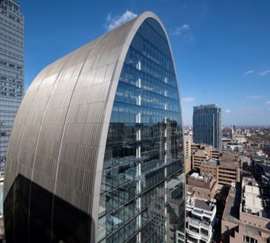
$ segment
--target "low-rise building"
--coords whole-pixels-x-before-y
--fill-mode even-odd
[[[230,242],[234,243],[238,242],[263,243],[270,243],[270,221],[268,213],[264,206],[264,201],[263,201],[260,188],[255,179],[251,177],[244,177],[242,181],[242,185],[238,185],[235,187],[231,187],[229,194],[226,201],[226,205],[224,211],[222,219],[222,232],[223,242]]]
[[[218,161],[218,159],[207,159],[201,162],[199,169],[201,174],[209,174],[213,176],[217,181],[218,185],[231,185],[236,183],[240,178],[240,162],[239,158],[232,153],[226,152],[224,152]]]
[[[270,156],[270,144],[264,144],[263,147],[263,152],[269,156]]]
[[[191,152],[192,138],[192,134],[189,133],[184,135],[184,154],[185,168],[185,172],[188,173],[191,169]]]
[[[187,197],[186,208],[186,242],[191,243],[209,243],[212,241],[213,233],[213,227],[215,223],[216,211],[216,206],[215,202],[198,199],[197,198]]]
[[[220,163],[220,161],[216,159],[208,159],[210,160],[206,160],[202,161],[201,165],[200,166],[200,173],[203,174],[208,175],[206,174],[211,175],[217,180],[218,180],[218,167]]]
[[[194,172],[187,176],[187,180],[186,211],[186,242],[193,243],[207,243],[212,241],[214,230],[213,232],[213,228],[215,224],[216,212],[216,205],[214,197],[215,197],[216,187],[217,184],[215,178],[209,175],[200,175]]]
[[[202,162],[202,161],[210,159],[219,159],[220,155],[220,152],[216,149],[211,146],[207,145],[196,144],[192,144],[191,148],[192,156],[192,168],[195,169],[199,169]]]
[[[235,183],[240,181],[240,165],[241,165],[239,157],[233,153],[225,152],[224,152],[220,160],[220,164],[218,167],[218,178],[217,180],[219,185],[230,185],[235,184]]]
[[[194,172],[191,175],[187,176],[187,187],[186,192],[188,196],[196,198],[200,198],[206,200],[210,200],[214,199],[217,188],[217,183],[215,178],[214,178],[210,175],[206,175],[204,176]]]
[[[247,141],[247,139],[245,135],[241,134],[234,134],[233,136],[233,140],[238,143],[241,144],[248,142]]]
[[[243,150],[243,144],[240,144],[236,142],[230,142],[226,144],[227,145],[223,147],[225,148],[223,149],[235,152],[242,152]]]

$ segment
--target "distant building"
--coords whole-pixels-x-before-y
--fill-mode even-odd
[[[211,146],[207,145],[196,144],[192,144],[191,146],[191,150],[192,156],[191,155],[192,167],[194,169],[199,169],[202,162],[203,161],[210,159],[219,159],[220,155],[220,152]]]
[[[243,145],[236,142],[231,142],[227,143],[227,144],[223,146],[225,150],[229,150],[235,152],[242,152],[243,150]]]
[[[18,2],[14,0],[0,0],[0,77],[0,171],[5,165],[7,148],[14,120],[23,95],[24,59],[23,55],[24,49],[24,20]]]
[[[270,144],[264,144],[263,147],[263,152],[269,156],[270,158]]]
[[[207,200],[213,200],[215,196],[217,188],[217,182],[215,178],[213,176],[209,175],[201,175],[198,173],[194,172],[187,176],[186,184],[186,192],[188,196],[202,199]]]
[[[254,178],[247,177],[243,177],[242,185],[237,185],[237,187],[231,187],[229,194],[226,201],[226,205],[224,211],[222,219],[222,241],[226,243],[242,243],[270,243],[270,223],[269,212],[267,212],[263,199],[260,188]]]
[[[201,105],[199,106],[195,106],[193,112],[193,141],[194,143],[211,145],[217,149],[220,150],[222,149],[221,136],[222,138],[221,123],[221,108],[220,108],[215,105]]]
[[[0,174],[0,241],[1,243],[4,238],[5,234],[4,227],[4,223],[3,206],[4,189],[4,175],[2,174]]]
[[[230,127],[226,127],[222,129],[222,133],[223,137],[225,137],[231,139],[233,135],[233,129]]]
[[[231,138],[223,137],[222,140],[222,149],[225,150],[227,149],[227,145],[233,141]]]
[[[239,158],[232,153],[226,152],[224,152],[220,158],[219,160],[215,159],[210,159],[202,161],[199,168],[200,168],[200,173],[203,174],[209,174],[216,178],[218,184],[221,185],[230,185],[234,184],[240,180],[240,163]]]
[[[192,139],[192,135],[189,133],[184,135],[184,150],[185,166],[185,172],[188,173],[191,169],[191,157],[192,159],[191,155],[192,155],[191,151]]]
[[[207,159],[209,160],[204,160],[200,165],[199,169],[201,174],[208,175],[212,175],[217,181],[218,179],[218,168],[220,164],[220,161],[216,159]]]
[[[240,134],[234,134],[233,137],[233,141],[239,144],[243,144],[247,142],[247,140],[246,135]]]
[[[216,187],[216,181],[213,177],[209,176],[202,176],[197,173],[193,173],[187,177],[186,214],[186,242],[191,243],[199,243],[203,242],[208,243],[212,242],[213,235],[214,231],[214,226],[216,222],[216,209],[217,211],[216,202],[214,198]]]
[[[233,153],[228,152],[224,152],[221,157],[220,160],[220,164],[218,167],[218,184],[223,185],[231,185],[236,183],[236,182],[240,181],[240,160],[238,156]]]

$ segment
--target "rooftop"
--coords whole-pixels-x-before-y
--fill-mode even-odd
[[[243,197],[242,195],[243,203],[243,211],[249,213],[257,215],[262,216],[263,210],[264,210],[263,203],[261,196],[260,189],[254,178],[252,178],[244,177],[242,183]]]
[[[240,185],[236,185],[236,187],[233,187],[233,185],[230,189],[227,197],[225,206],[222,218],[222,220],[225,220],[230,222],[237,223],[239,219],[239,210],[240,204],[241,190]]]
[[[200,175],[199,173],[195,172],[193,172],[193,173],[187,176],[187,186],[202,188],[206,189],[211,190],[213,189],[216,182],[215,178],[211,175]]]
[[[220,109],[219,106],[218,108],[216,104],[207,104],[209,105],[204,105],[194,106],[194,110],[209,109],[209,108],[212,109]]]
[[[210,175],[201,175],[197,172],[191,172],[193,173],[189,175],[188,179],[190,179],[191,177],[191,179],[207,183],[211,182],[213,179],[214,178]]]
[[[239,167],[239,156],[237,154],[230,152],[226,152],[228,151],[224,152],[223,153],[220,159],[220,165],[225,167],[235,168]]]
[[[212,211],[214,207],[215,206],[213,202],[201,200],[199,199],[195,199],[194,201],[194,205],[197,209],[198,208],[208,211]]]
[[[210,165],[217,166],[220,164],[220,161],[216,159],[208,159],[203,161],[202,160],[202,164],[206,164]]]

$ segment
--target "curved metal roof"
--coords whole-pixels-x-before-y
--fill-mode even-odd
[[[39,73],[30,86],[22,102],[16,118],[10,141],[7,158],[5,192],[5,198],[19,173],[48,191],[54,194],[97,219],[102,169],[107,136],[113,103],[120,75],[128,49],[135,34],[145,19],[152,18],[159,22],[166,34],[165,29],[157,16],[147,11],[133,20],[117,28],[49,65]]]

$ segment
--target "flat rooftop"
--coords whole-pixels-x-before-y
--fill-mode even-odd
[[[197,172],[192,172],[188,177],[188,179],[191,179],[207,183],[211,182],[213,178],[211,175],[201,175]]]
[[[213,202],[201,200],[199,199],[195,199],[194,201],[194,205],[197,209],[198,208],[208,211],[212,211],[215,205]]]
[[[228,194],[226,201],[226,203],[223,214],[222,219],[230,222],[237,223],[239,220],[239,210],[241,199],[240,201],[241,195],[241,190],[240,185],[237,184],[236,187],[231,187]]]
[[[259,186],[258,185],[255,180],[256,179],[244,177],[246,178],[243,178],[242,186],[243,194],[243,211],[249,213],[257,215],[262,215],[264,209]]]
[[[235,168],[239,167],[239,156],[231,152],[223,152],[223,153],[220,159],[220,164],[222,167]]]
[[[220,161],[216,159],[212,159],[214,158],[202,161],[202,164],[205,164],[214,166],[218,166],[220,163]]]

